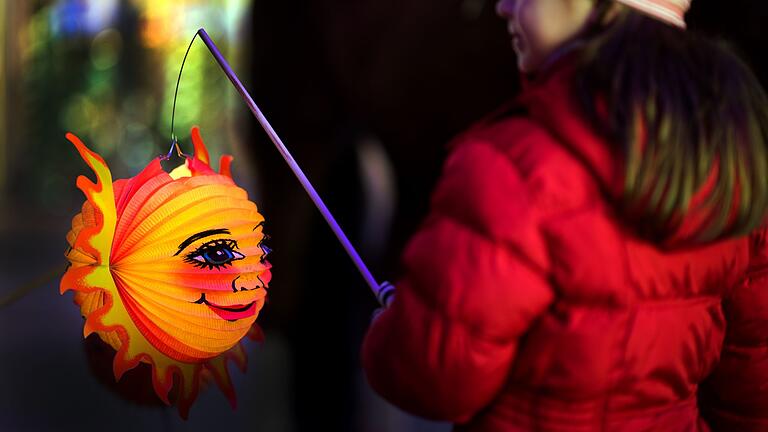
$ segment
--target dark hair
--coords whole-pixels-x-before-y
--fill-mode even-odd
[[[611,142],[620,144],[623,154],[625,175],[623,196],[618,205],[619,212],[642,236],[661,243],[700,243],[746,234],[761,225],[768,210],[768,98],[750,69],[724,44],[664,23],[623,5],[617,15],[600,28],[591,29],[581,54],[573,89],[588,118]],[[693,232],[680,233],[690,211],[703,218]],[[613,1],[598,0],[598,15],[603,16]]]

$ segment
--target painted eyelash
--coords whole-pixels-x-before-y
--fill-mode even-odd
[[[208,242],[202,245],[195,250],[185,255],[183,261],[192,265],[197,268],[205,269],[206,267],[211,270],[214,269],[220,269],[232,266],[232,261],[239,259],[243,257],[231,259],[229,261],[219,264],[213,264],[204,260],[202,261],[194,258],[197,257],[203,256],[206,252],[219,246],[226,246],[232,253],[239,249],[237,241],[233,239],[216,239]]]
[[[262,250],[262,254],[259,259],[261,263],[265,262],[267,257],[272,251],[272,249],[265,245],[264,242],[270,240],[271,236],[264,234],[262,238],[259,242],[257,246],[258,247]]]
[[[264,220],[257,225],[257,226],[253,228],[253,232],[254,231],[259,228],[263,229],[262,230],[262,239],[258,242],[257,247],[261,249],[262,253],[259,259],[260,262],[263,263],[265,262],[267,257],[273,250],[263,243],[270,240],[271,236],[263,232],[265,225]]]

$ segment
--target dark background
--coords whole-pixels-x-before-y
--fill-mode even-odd
[[[83,199],[73,182],[78,174],[90,174],[62,135],[70,129],[103,154],[117,178],[130,176],[167,147],[172,93],[184,49],[197,28],[204,26],[220,47],[379,280],[396,278],[398,253],[427,210],[429,192],[437,177],[449,139],[517,92],[517,74],[504,23],[494,15],[491,1],[471,0],[201,1],[8,1],[0,4],[0,77],[0,359],[0,430],[223,430],[444,431],[450,427],[410,417],[377,398],[365,384],[357,353],[375,302],[364,283],[299,184],[199,42],[191,51],[180,90],[176,132],[188,147],[188,126],[198,123],[213,154],[235,153],[235,178],[248,189],[266,217],[274,268],[269,302],[258,319],[266,334],[265,345],[249,344],[249,373],[233,372],[240,406],[234,413],[215,387],[203,392],[185,423],[174,411],[122,399],[98,372],[99,346],[82,342],[82,321],[70,295],[58,296],[65,234]],[[768,83],[765,23],[768,19],[768,3],[742,0],[723,2],[696,0],[688,19],[691,29],[729,40],[754,69],[764,84]],[[140,370],[126,380],[141,381]]]

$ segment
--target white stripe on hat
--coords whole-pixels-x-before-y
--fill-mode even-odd
[[[647,14],[653,17],[668,23],[682,28],[686,27],[684,16],[691,4],[691,0],[615,0]]]

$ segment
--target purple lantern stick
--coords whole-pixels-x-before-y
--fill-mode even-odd
[[[359,255],[327,207],[288,150],[234,72],[215,44],[204,29],[200,28],[197,33],[208,48],[225,74],[234,86],[287,163],[306,191],[346,251],[380,303],[386,306],[391,302],[394,288],[391,284],[385,283],[380,286],[376,281]],[[173,119],[172,121],[172,151],[174,146],[178,149],[173,131]],[[178,92],[178,82],[176,90]]]

